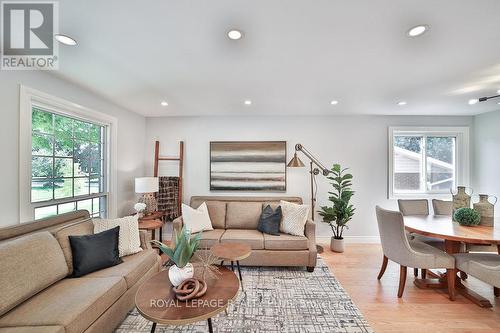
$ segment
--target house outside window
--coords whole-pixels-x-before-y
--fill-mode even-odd
[[[389,132],[389,198],[412,197],[432,197],[449,196],[451,189],[455,189],[457,185],[469,185],[469,152],[468,127],[429,127],[425,128],[419,127],[390,127]]]

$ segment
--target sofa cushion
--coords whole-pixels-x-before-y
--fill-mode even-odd
[[[132,255],[122,257],[123,263],[118,265],[97,271],[84,276],[87,278],[100,277],[123,277],[125,280],[129,289],[154,266],[159,257],[157,251],[153,249],[145,250]]]
[[[225,229],[226,209],[226,203],[218,201],[195,201],[190,205],[194,208],[198,208],[203,202],[206,202],[207,208],[208,206],[208,211],[211,222],[214,229]]]
[[[92,278],[83,277],[81,278],[66,278],[56,283],[23,303],[0,318],[0,326],[49,326],[58,325],[65,326],[65,333],[83,332],[128,289],[125,281],[122,277]]]
[[[281,220],[282,216],[281,207],[278,206],[275,210],[269,205],[264,208],[261,214],[258,225],[257,230],[263,232],[263,233],[272,235],[279,236],[280,232],[279,232]]]
[[[262,202],[228,202],[226,210],[226,229],[257,229],[258,224],[259,220],[262,210]]]
[[[199,248],[206,249],[210,248],[214,245],[220,242],[220,240],[225,231],[224,229],[216,229],[208,231],[203,231],[199,246]],[[192,234],[190,238],[194,238],[197,234]]]
[[[93,234],[93,228],[94,228],[92,220],[85,220],[87,221],[77,223],[62,227],[54,232],[54,234],[60,245],[64,254],[66,261],[68,269],[68,274],[73,274],[72,255],[71,248],[68,236],[73,235],[86,235]]]
[[[262,233],[256,230],[231,229],[226,229],[221,239],[221,243],[228,242],[235,242],[242,243],[250,245],[252,249],[256,250],[260,249],[264,249],[264,237]]]
[[[115,227],[115,228],[91,235],[75,236],[69,236],[71,246],[73,261],[73,272],[72,277],[80,277],[98,270],[106,268],[120,264],[122,261],[119,256],[119,248],[118,243],[119,238],[120,226]]]
[[[105,219],[97,218],[93,220],[94,228],[94,233],[102,232],[119,226],[120,227],[118,248],[119,246],[119,256],[121,257],[133,254],[142,251],[139,232],[138,215],[134,215],[113,219]]]
[[[0,333],[65,333],[65,330],[63,326],[59,326],[53,325],[55,326],[26,326],[10,327],[6,327],[0,328]]]
[[[263,234],[264,240],[264,248],[268,250],[306,250],[309,248],[308,239],[304,236],[295,236],[283,233],[278,236],[266,234]]]
[[[0,316],[42,290],[63,278],[68,274],[68,270],[62,250],[57,241],[48,231],[44,231],[1,243],[0,246]]]

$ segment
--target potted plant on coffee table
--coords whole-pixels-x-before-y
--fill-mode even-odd
[[[331,170],[331,176],[327,177],[330,180],[334,190],[330,193],[329,200],[332,204],[331,206],[322,206],[319,215],[322,216],[324,222],[330,225],[333,233],[331,240],[331,250],[337,252],[344,252],[344,244],[343,233],[345,228],[348,228],[347,224],[353,217],[355,209],[350,201],[355,192],[351,190],[353,174],[347,173],[347,168],[343,168],[338,164],[334,164]]]
[[[152,240],[151,243],[157,245],[162,252],[169,257],[174,264],[169,269],[168,275],[171,283],[175,288],[185,280],[194,276],[194,270],[193,265],[189,262],[198,248],[202,233],[198,233],[194,238],[191,238],[191,234],[184,226],[175,236],[175,243],[173,248],[170,247],[156,240]]]

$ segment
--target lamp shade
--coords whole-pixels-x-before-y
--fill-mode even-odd
[[[135,178],[135,192],[138,193],[151,193],[158,192],[159,190],[159,179],[156,177],[141,177],[139,178]]]
[[[294,156],[287,165],[287,167],[304,167],[304,164],[297,155],[296,151],[294,154]]]

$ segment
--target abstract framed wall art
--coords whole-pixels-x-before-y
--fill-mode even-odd
[[[286,141],[218,141],[214,142],[210,142],[210,190],[243,191],[253,191],[282,192],[286,191]]]

